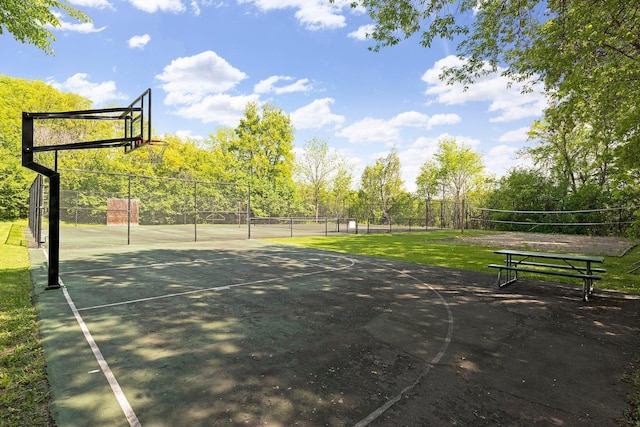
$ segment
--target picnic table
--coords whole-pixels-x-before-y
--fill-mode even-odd
[[[593,291],[593,281],[602,279],[597,273],[604,273],[605,269],[592,266],[596,264],[601,264],[605,261],[603,257],[595,256],[576,255],[556,253],[524,251],[507,249],[503,249],[493,252],[500,255],[504,255],[504,264],[491,264],[487,267],[499,269],[497,282],[500,288],[517,281],[519,272],[554,275],[564,277],[579,278],[583,280],[582,297],[586,302]]]

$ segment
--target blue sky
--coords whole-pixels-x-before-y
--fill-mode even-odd
[[[43,80],[62,90],[76,92],[93,100],[95,108],[107,105],[127,105],[148,87],[153,88],[153,125],[157,134],[169,133],[192,138],[206,137],[222,126],[236,127],[248,102],[269,102],[290,115],[296,130],[295,141],[296,151],[313,137],[323,139],[352,163],[356,184],[363,168],[394,148],[400,156],[406,190],[413,191],[420,165],[431,158],[442,138],[455,138],[483,155],[488,172],[499,176],[521,161],[516,159],[516,151],[527,144],[526,133],[533,120],[540,118],[546,100],[538,92],[522,95],[517,84],[508,89],[507,81],[498,75],[488,76],[465,92],[460,86],[448,86],[437,79],[441,67],[455,62],[455,43],[438,40],[430,49],[422,48],[414,38],[375,53],[367,49],[373,43],[364,37],[371,18],[362,10],[351,9],[347,0],[272,0],[68,0],[71,5],[85,11],[94,22],[82,25],[62,15],[62,27],[55,29],[54,55],[47,55],[33,46],[21,44],[6,33],[0,36],[0,74],[19,78]]]

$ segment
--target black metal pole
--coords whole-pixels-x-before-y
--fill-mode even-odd
[[[50,196],[49,205],[49,242],[48,246],[49,258],[48,279],[47,290],[56,289],[61,288],[59,277],[59,242],[60,234],[59,221],[60,217],[59,213],[60,197],[60,174],[56,172],[49,177]]]
[[[58,172],[38,163],[34,162],[33,129],[33,116],[31,113],[23,112],[22,123],[22,165],[49,178],[49,237],[48,252],[49,256],[48,263],[48,277],[46,289],[57,289],[61,287],[59,277],[59,209],[60,177]]]
[[[429,215],[429,200],[427,197],[425,200],[425,231],[429,230],[428,229]]]
[[[45,186],[44,181],[44,177],[42,174],[38,174],[38,182],[37,184],[38,188],[38,192],[37,199],[38,197],[37,208],[37,217],[36,219],[37,223],[36,227],[37,227],[36,237],[37,241],[37,247],[41,249],[44,242],[42,238],[42,231],[44,212],[44,190]]]
[[[247,187],[247,213],[246,215],[247,219],[248,239],[251,239],[251,223],[250,219],[251,207],[251,184],[249,183]]]
[[[198,223],[198,194],[197,181],[194,181],[194,185],[193,189],[194,193],[194,241],[198,241],[197,231]]]
[[[127,209],[127,245],[130,245],[131,241],[130,236],[131,238],[131,175],[128,175],[128,180]]]

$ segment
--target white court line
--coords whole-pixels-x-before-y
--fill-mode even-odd
[[[428,287],[431,291],[435,293],[442,302],[447,312],[448,320],[448,328],[447,335],[439,352],[435,355],[427,366],[417,377],[414,382],[403,389],[395,396],[390,399],[363,419],[354,425],[354,427],[366,427],[381,415],[402,399],[402,396],[406,394],[419,384],[429,372],[442,358],[445,354],[451,342],[452,342],[454,321],[452,312],[449,305],[441,294],[430,285],[409,274],[387,266],[383,267],[399,273],[416,281]],[[367,263],[376,266],[381,266],[381,264]]]
[[[141,427],[141,424],[118,382],[116,378],[102,354],[97,344],[93,338],[88,328],[70,296],[65,285],[59,277],[60,283],[66,300],[73,313],[76,320],[81,328],[82,332],[92,351],[120,406],[131,427]],[[43,248],[43,251],[48,263],[48,255]]]
[[[233,288],[284,280],[301,277],[303,277],[347,269],[352,267],[356,263],[352,260],[345,257],[339,257],[339,258],[351,261],[349,265],[310,272],[302,273],[298,273],[286,276],[281,276],[273,278],[233,284],[181,292],[157,296],[119,302],[94,306],[77,309],[79,311],[85,311],[144,302],[195,294],[200,293],[211,292],[225,290],[229,290]]]
[[[90,273],[104,271],[111,271],[122,270],[135,269],[150,268],[166,266],[181,265],[196,264],[201,263],[206,264],[210,264],[215,261],[225,261],[234,258],[230,257],[226,257],[222,258],[218,258],[210,260],[205,260],[201,259],[186,261],[180,261],[161,263],[155,263],[151,264],[139,265],[104,268],[65,271],[65,275]]]
[[[205,259],[200,259],[185,261],[178,261],[162,263],[144,264],[128,266],[98,268],[94,269],[76,270],[65,271],[65,275],[92,273],[104,271],[112,271],[136,269],[160,267],[164,266],[185,265],[202,263],[205,264],[211,264],[215,262],[225,261],[234,259],[237,257],[221,257],[223,258]],[[318,264],[307,262],[308,261],[300,260],[305,264],[313,266],[319,266]],[[242,254],[238,254],[238,256],[254,259],[256,257]],[[282,258],[274,255],[261,255],[264,256],[268,256],[271,258]],[[345,257],[335,256],[335,258],[346,259]],[[277,253],[283,253],[282,251]]]

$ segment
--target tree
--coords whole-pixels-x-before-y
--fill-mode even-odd
[[[442,186],[443,192],[448,189],[452,193],[454,200],[454,207],[458,224],[462,232],[464,231],[464,201],[467,194],[481,182],[484,177],[484,167],[481,155],[473,151],[463,144],[459,144],[455,139],[445,139],[440,142],[438,150],[434,156],[435,165],[431,166],[427,162],[422,168],[432,175],[421,175],[430,186],[430,192],[435,189],[435,181]]]
[[[616,169],[613,163],[613,152],[617,144],[614,138],[608,137],[599,137],[591,126],[579,126],[571,124],[567,127],[558,122],[554,128],[542,122],[535,122],[529,133],[530,138],[539,141],[536,146],[524,150],[533,160],[535,164],[548,171],[559,182],[566,182],[572,194],[576,194],[581,186],[591,184],[596,185],[607,191],[613,184],[612,180]]]
[[[432,160],[427,160],[420,168],[420,173],[416,179],[417,195],[425,199],[425,223],[428,228],[429,222],[429,208],[431,200],[437,193],[441,183],[440,171],[437,164]]]
[[[337,217],[343,217],[349,214],[347,208],[349,200],[353,192],[351,188],[353,176],[346,161],[342,161],[339,166],[332,181],[330,188],[333,204],[333,214]]]
[[[488,207],[499,210],[528,211],[548,211],[561,210],[567,187],[558,186],[557,182],[537,168],[513,168],[504,176],[500,178],[498,186],[487,199]]]
[[[621,211],[604,209],[600,211],[596,209],[609,207],[612,200],[611,193],[592,183],[581,184],[576,190],[572,190],[571,185],[567,180],[558,178],[537,168],[516,168],[500,179],[499,186],[486,199],[486,206],[496,211],[488,213],[488,219],[504,230],[517,231],[530,231],[575,234],[587,233],[592,234],[604,234],[620,231],[618,222],[623,214]],[[575,223],[592,224],[576,227]],[[562,222],[575,224],[562,226]],[[623,202],[615,207],[625,206]],[[562,215],[554,214],[565,211]],[[627,192],[628,197],[633,193]]]
[[[375,164],[365,167],[361,180],[361,189],[369,207],[368,215],[373,216],[381,215],[383,220],[391,220],[391,208],[395,199],[399,196],[403,188],[403,183],[400,174],[401,170],[401,166],[399,158],[396,152],[392,151],[385,157],[378,158]]]
[[[89,17],[81,11],[68,5],[66,1],[46,0],[10,0],[0,2],[0,35],[6,31],[12,34],[17,41],[32,44],[48,54],[54,54],[50,43],[56,39],[48,27],[55,28],[61,26],[60,15],[55,9],[66,12],[72,18],[82,23],[90,22]]]
[[[237,138],[230,141],[229,151],[235,155],[237,162],[251,186],[252,194],[252,207],[259,215],[276,216],[287,215],[294,198],[293,171],[294,160],[293,149],[294,130],[289,116],[283,113],[280,109],[268,104],[264,105],[260,112],[256,103],[248,103],[244,115],[235,131]]]
[[[326,141],[313,138],[304,145],[302,155],[296,159],[296,173],[301,178],[302,182],[310,187],[312,200],[316,219],[318,219],[319,213],[321,195],[328,191],[329,185],[345,161],[337,152],[331,150]]]
[[[617,161],[627,168],[640,169],[637,153],[640,149],[640,87],[637,83],[640,79],[640,3],[626,0],[602,0],[597,2],[576,0],[525,0],[516,2],[496,0],[483,1],[461,0],[455,3],[439,0],[398,1],[392,0],[353,0],[352,7],[365,7],[376,25],[370,35],[376,43],[374,50],[393,45],[414,34],[420,34],[422,45],[429,48],[436,38],[460,40],[457,50],[460,63],[444,70],[442,78],[450,82],[460,82],[468,86],[486,74],[499,71],[513,81],[526,82],[525,90],[531,89],[534,82],[543,83],[551,102],[546,119],[553,127],[558,123],[592,126],[596,135],[610,134],[620,145],[616,148]]]
[[[0,110],[3,114],[0,118],[0,219],[13,219],[26,216],[28,207],[29,187],[36,174],[21,165],[22,152],[21,139],[21,129],[22,111],[63,111],[84,109],[90,104],[89,100],[78,95],[61,92],[41,81],[30,81],[0,76]],[[38,153],[38,159],[52,164],[52,153]]]

